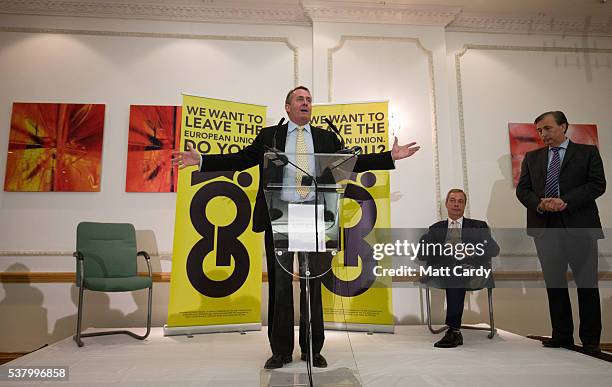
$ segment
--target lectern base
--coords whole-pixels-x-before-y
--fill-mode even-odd
[[[286,369],[284,370],[262,370],[260,374],[260,387],[285,387],[300,386],[309,387],[308,375],[305,369]],[[313,386],[318,387],[362,387],[356,372],[347,368],[340,368],[321,371],[313,370],[312,376],[313,380]]]

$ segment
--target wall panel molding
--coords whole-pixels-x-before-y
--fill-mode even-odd
[[[455,53],[455,63],[456,83],[458,107],[458,113],[461,159],[463,183],[464,189],[468,197],[470,197],[469,188],[469,174],[467,162],[466,144],[465,137],[464,103],[463,98],[463,89],[461,73],[461,60],[469,50],[504,51],[550,53],[604,53],[608,54],[612,53],[612,49],[592,48],[567,47],[545,46],[541,47],[535,46],[489,45],[465,44],[462,49]],[[468,200],[465,212],[466,216],[470,218],[470,204]]]
[[[435,81],[433,59],[433,52],[423,46],[418,38],[404,37],[370,36],[364,36],[342,35],[337,45],[328,49],[328,101],[330,104],[333,100],[333,80],[334,76],[333,56],[342,49],[347,41],[377,41],[415,44],[417,48],[423,52],[427,59],[429,87],[430,111],[431,109],[430,124],[432,131],[433,158],[434,170],[435,199],[438,219],[442,219],[439,157],[438,142],[438,128],[437,119]]]
[[[295,86],[299,85],[299,48],[291,43],[287,37],[246,36],[189,34],[177,33],[132,32],[124,31],[114,31],[92,30],[43,28],[25,27],[16,27],[0,26],[0,32],[47,34],[75,35],[90,36],[121,37],[152,38],[177,39],[202,40],[219,41],[244,42],[277,43],[284,45],[291,51],[293,63],[293,82]]]

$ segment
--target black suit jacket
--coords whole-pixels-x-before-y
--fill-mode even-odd
[[[461,240],[463,244],[472,243],[470,244],[484,243],[484,254],[477,258],[478,263],[489,262],[491,257],[497,256],[500,250],[499,246],[490,234],[490,230],[486,222],[463,217],[461,236]],[[443,245],[445,243],[448,231],[448,220],[444,220],[433,224],[429,228],[427,233],[421,237],[421,243],[438,243]],[[455,264],[458,262],[451,257],[441,256],[436,254],[430,255],[420,253],[419,258],[427,260],[431,264]],[[474,259],[467,258],[461,262],[466,262],[474,261]]]
[[[426,260],[428,265],[435,267],[453,267],[457,266],[466,267],[480,267],[491,268],[491,258],[498,255],[500,250],[498,245],[491,235],[487,223],[483,221],[466,218],[464,217],[461,232],[461,240],[463,244],[483,244],[484,254],[470,257],[459,260],[452,256],[438,255],[437,251],[432,254],[427,254],[423,249],[419,255],[419,259]],[[488,278],[478,276],[468,277],[458,277],[454,276],[448,277],[426,277],[421,278],[421,283],[427,283],[429,287],[446,289],[451,288],[461,288],[473,290],[494,287],[494,281],[492,275]],[[444,246],[448,231],[448,221],[444,220],[436,223],[429,227],[428,231],[425,235],[421,237],[421,244],[430,243],[434,243]]]
[[[567,204],[567,208],[560,213],[564,226],[569,229],[581,229],[574,232],[578,235],[583,234],[585,230],[596,238],[603,238],[598,210],[595,200],[605,192],[606,183],[602,160],[597,148],[592,145],[577,144],[570,141],[562,162],[559,179],[560,197]],[[542,236],[553,213],[538,213],[537,209],[540,199],[544,197],[548,163],[548,146],[526,153],[521,168],[521,172],[516,191],[517,198],[527,209],[527,233],[531,236]]]
[[[201,172],[230,171],[237,171],[247,169],[259,164],[260,177],[262,176],[263,166],[263,157],[267,147],[276,147],[279,151],[284,151],[288,127],[288,123],[281,126],[274,126],[263,128],[251,144],[237,153],[218,155],[203,155]],[[370,170],[385,170],[394,169],[394,164],[389,150],[378,154],[358,155],[354,169],[355,173]],[[335,133],[311,125],[311,131],[315,153],[334,153],[341,149],[341,144]],[[262,232],[271,225],[263,191],[263,179],[260,178],[256,203],[254,211],[253,228],[254,232]]]

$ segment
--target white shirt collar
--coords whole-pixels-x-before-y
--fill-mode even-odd
[[[568,146],[569,142],[569,138],[566,137],[565,141],[561,143],[558,147],[558,148],[562,148],[566,150]],[[549,150],[553,148],[551,147],[549,147]]]
[[[290,120],[288,122],[288,133],[290,133],[298,128],[298,125]],[[310,133],[310,126],[311,125],[307,124],[305,125],[304,126],[304,130],[309,133]]]
[[[459,228],[462,228],[463,221],[464,217],[461,217],[454,221],[457,222],[459,224]],[[447,218],[448,224],[449,229],[451,225],[451,222],[453,222],[453,220],[449,218]]]

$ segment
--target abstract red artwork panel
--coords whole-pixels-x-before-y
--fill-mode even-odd
[[[176,192],[178,173],[178,168],[171,165],[171,157],[175,147],[179,146],[180,125],[182,108],[177,106],[130,105],[130,111],[126,184],[126,192]]]
[[[521,164],[527,152],[543,147],[544,144],[539,135],[534,124],[524,123],[508,123],[509,130],[510,148],[514,187],[518,184],[520,173]],[[594,124],[570,124],[566,133],[566,135],[571,141],[576,143],[594,145],[598,146],[597,126]]]
[[[12,112],[7,162],[4,186],[4,191],[57,192],[95,192],[100,191],[101,162],[103,139],[105,105],[101,104],[26,103],[14,103]]]

